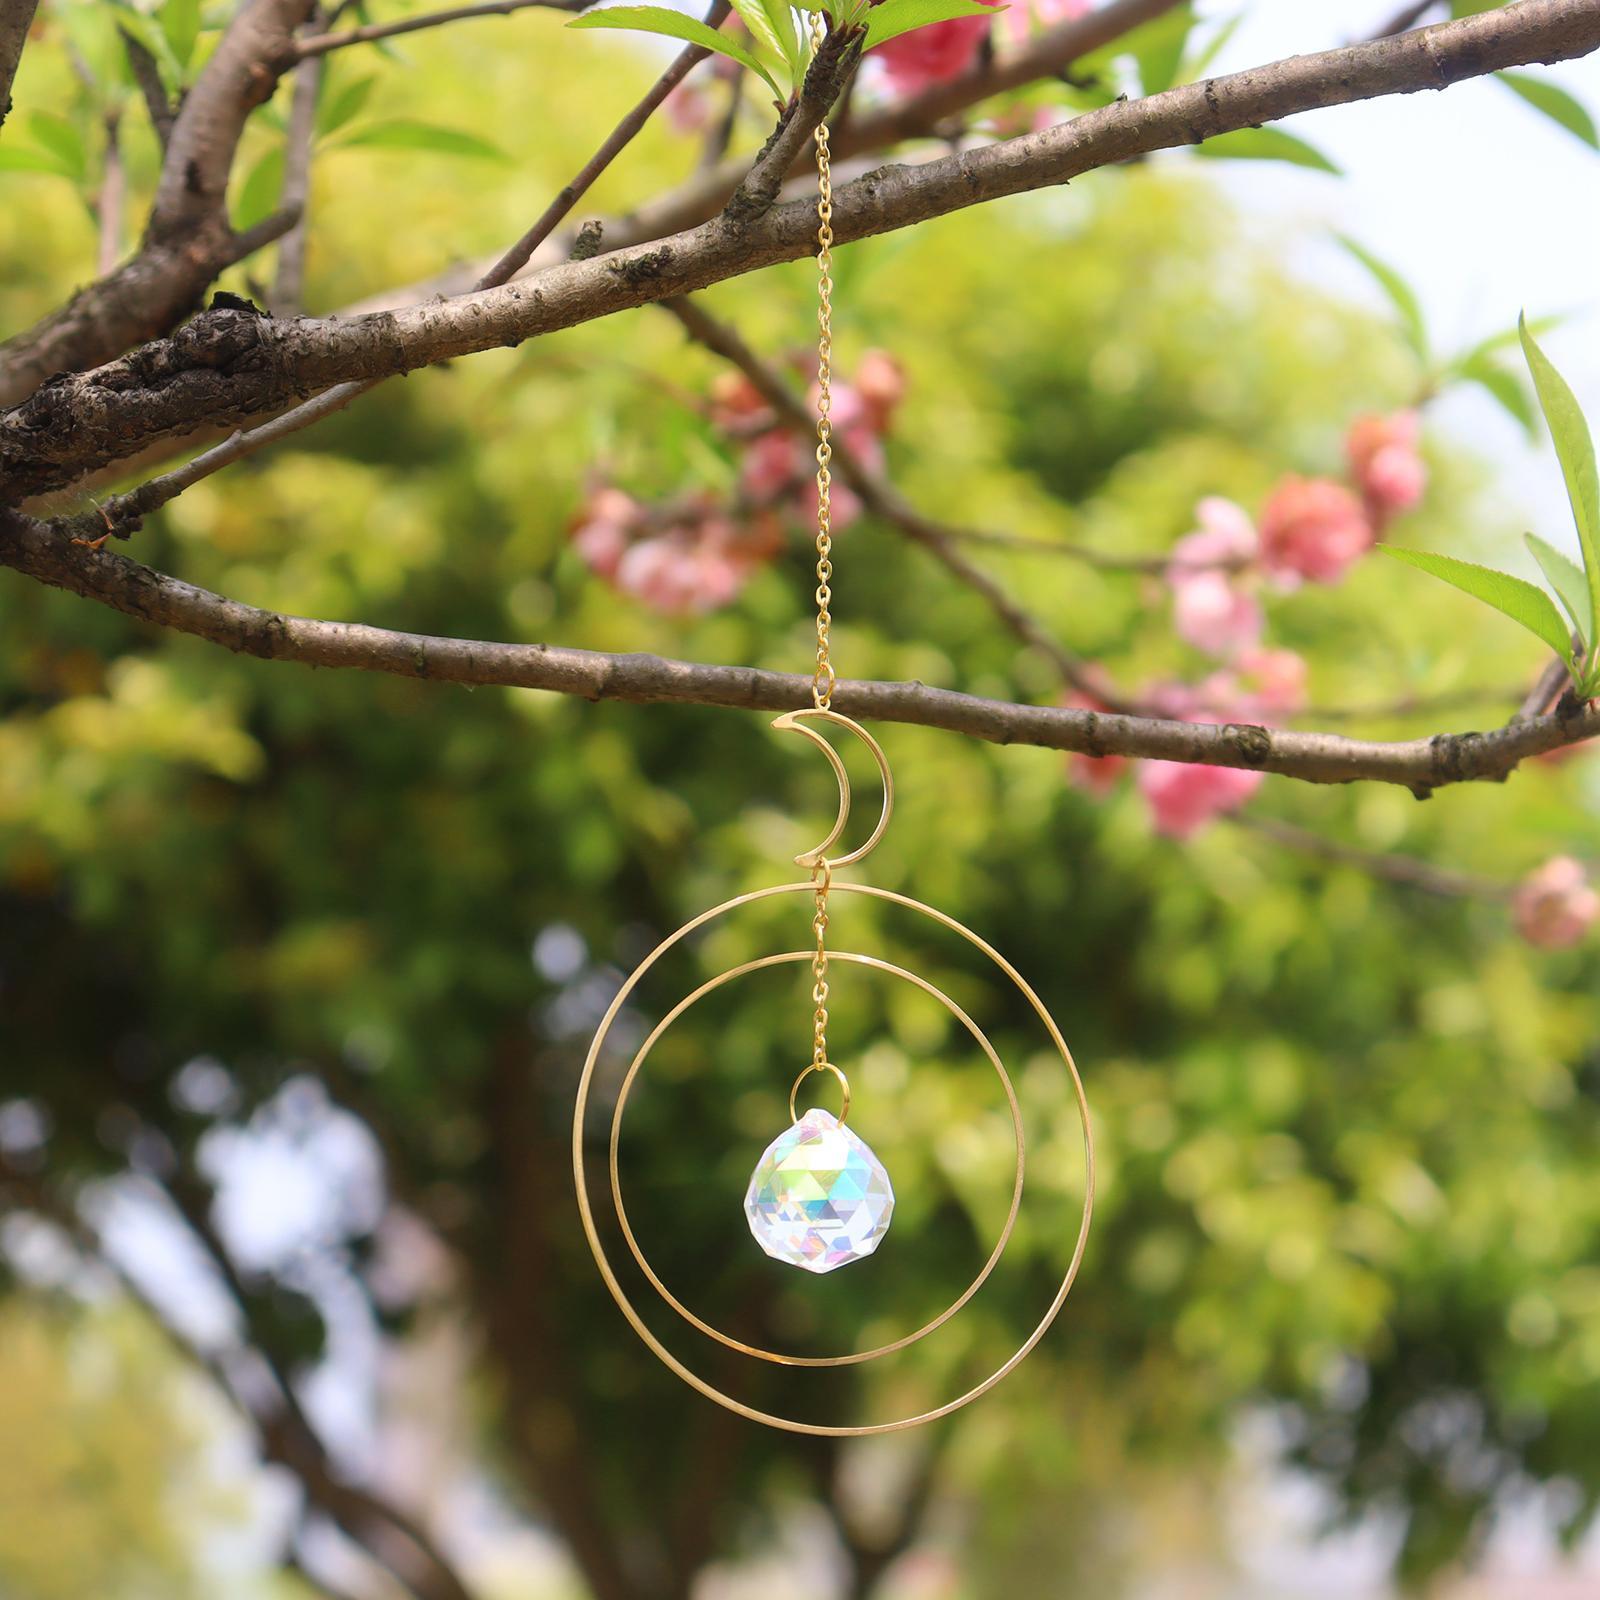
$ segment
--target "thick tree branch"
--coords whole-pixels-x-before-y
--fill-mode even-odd
[[[282,69],[292,63],[291,33],[311,10],[312,0],[249,0],[229,26],[172,123],[155,199],[141,249],[117,270],[86,287],[34,327],[0,345],[0,405],[19,402],[53,374],[82,369],[106,361],[141,342],[159,337],[195,308],[215,276],[278,234],[259,230],[237,235],[226,219],[226,188],[238,142],[250,112],[272,94]]]
[[[810,704],[811,676],[675,661],[642,654],[612,655],[570,648],[431,637],[355,624],[297,618],[242,604],[148,569],[119,555],[75,546],[57,530],[14,512],[0,512],[0,564],[141,619],[261,658],[382,672],[442,682],[534,688],[595,700],[695,704],[756,710],[786,710]],[[1405,741],[1361,741],[1328,734],[1231,725],[1216,726],[995,701],[917,684],[840,681],[833,703],[849,715],[939,728],[1002,744],[1018,743],[1094,755],[1113,754],[1260,770],[1324,784],[1366,780],[1400,784],[1421,797],[1456,782],[1504,779],[1521,761],[1600,735],[1600,704],[1572,706],[1485,733],[1444,734]]]
[[[302,60],[315,58],[349,46],[382,40],[466,20],[488,17],[504,17],[533,8],[550,9],[566,12],[580,12],[593,4],[595,0],[487,0],[487,2],[422,14],[389,23],[369,25],[346,31],[304,36],[295,41],[295,54]]]
[[[811,206],[776,206],[754,223],[736,226],[723,218],[654,244],[550,268],[518,283],[449,301],[345,320],[309,320],[280,325],[234,314],[209,314],[162,341],[94,372],[64,376],[0,419],[0,497],[14,501],[56,488],[207,418],[231,426],[342,382],[382,377],[563,328],[809,254],[815,223]],[[1059,127],[915,167],[885,167],[841,187],[835,194],[835,236],[842,244],[1005,196],[1061,183],[1098,167],[1313,109],[1382,95],[1417,92],[1529,62],[1569,59],[1600,47],[1600,0],[1523,0],[1510,6],[1392,38],[1301,57],[1097,110]]]
[[[0,7],[0,126],[4,123],[11,109],[11,89],[37,8],[38,0],[6,0]]]
[[[367,379],[340,384],[250,430],[237,432],[170,472],[153,478],[129,493],[113,497],[86,526],[86,537],[97,537],[102,530],[125,534],[143,518],[204,478],[339,411],[381,380]],[[480,291],[509,283],[607,168],[633,140],[672,91],[710,52],[694,44],[684,48],[520,239],[483,273],[474,287]],[[732,10],[728,0],[714,0],[703,19],[709,27],[719,28]],[[300,72],[316,69],[316,61],[301,64]]]
[[[1137,27],[1172,10],[1179,0],[1113,0],[1079,18],[1060,23],[1044,32],[1017,53],[1000,60],[986,58],[971,72],[870,112],[851,116],[837,129],[831,148],[839,161],[888,148],[904,140],[926,136],[955,115],[996,95],[1062,73],[1082,58],[1115,42]],[[610,227],[614,248],[643,243],[693,226],[714,215],[743,180],[746,164],[735,158],[700,173],[686,184]]]

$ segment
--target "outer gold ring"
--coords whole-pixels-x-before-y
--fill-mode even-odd
[[[851,1089],[847,1075],[833,1062],[825,1060],[808,1064],[797,1076],[791,1088],[788,1102],[792,1123],[798,1122],[797,1097],[801,1086],[807,1077],[815,1073],[827,1072],[833,1074],[841,1087],[842,1105],[837,1120],[842,1126],[847,1121],[851,1100]],[[794,953],[794,959],[813,959],[812,952]]]
[[[1016,1150],[1015,1176],[1009,1211],[1003,1229],[982,1269],[956,1301],[916,1331],[878,1347],[844,1356],[799,1357],[743,1343],[697,1316],[673,1295],[648,1262],[633,1232],[622,1195],[619,1156],[623,1114],[633,1084],[658,1040],[684,1013],[707,994],[746,974],[775,966],[810,961],[809,950],[759,957],[716,975],[687,996],[666,1014],[642,1043],[621,1083],[611,1125],[609,1164],[611,1188],[619,1224],[633,1258],[654,1289],[679,1316],[712,1339],[743,1354],[772,1363],[800,1367],[832,1367],[863,1363],[907,1347],[935,1331],[964,1308],[998,1265],[1015,1226],[1024,1188],[1024,1130],[1013,1084],[991,1042],[973,1020],[949,997],[922,976],[880,959],[851,952],[832,952],[829,959],[878,969],[920,987],[966,1027],[987,1056],[1003,1087],[1011,1116]],[[843,1080],[842,1071],[827,1063]]]
[[[1081,1220],[1071,1259],[1061,1282],[1038,1324],[1005,1362],[962,1395],[928,1411],[884,1422],[846,1426],[814,1424],[768,1412],[742,1403],[694,1373],[653,1334],[624,1292],[599,1239],[589,1198],[583,1150],[584,1117],[598,1059],[614,1021],[643,976],[663,954],[705,923],[745,905],[783,894],[812,894],[811,882],[775,886],[742,895],[697,915],[663,940],[624,983],[606,1013],[591,1044],[578,1085],[572,1135],[573,1175],[581,1223],[601,1277],[632,1329],[665,1366],[704,1397],[745,1419],[790,1432],[819,1437],[858,1437],[900,1431],[940,1419],[963,1408],[998,1385],[1032,1352],[1056,1319],[1069,1294],[1082,1263],[1092,1217],[1094,1185],[1094,1154],[1090,1115],[1082,1081],[1060,1030],[1033,989],[1009,961],[977,934],[942,911],[893,891],[869,885],[835,884],[835,892],[861,894],[921,913],[956,933],[987,955],[1018,987],[1044,1025],[1071,1078],[1083,1129],[1086,1172]]]

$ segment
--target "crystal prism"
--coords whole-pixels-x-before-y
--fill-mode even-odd
[[[895,1199],[885,1167],[866,1143],[825,1109],[810,1110],[769,1145],[756,1165],[746,1196],[745,1209],[752,1233],[767,1255],[811,1272],[824,1273],[873,1253],[889,1227]]]

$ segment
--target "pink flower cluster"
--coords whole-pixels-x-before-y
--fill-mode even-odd
[[[1526,876],[1518,885],[1512,897],[1512,918],[1520,934],[1532,945],[1545,949],[1567,948],[1579,942],[1600,917],[1600,895],[1589,882],[1584,866],[1571,856],[1556,856]]]
[[[800,522],[814,522],[817,506],[815,445],[779,423],[756,389],[740,375],[727,375],[713,387],[713,419],[745,449],[739,484],[746,499],[760,506],[782,505]],[[833,435],[867,466],[876,470],[883,464],[882,442],[905,391],[904,372],[894,357],[878,349],[865,352],[851,382],[835,378],[830,388]],[[830,492],[831,526],[835,533],[855,522],[862,509],[857,495],[835,475]],[[814,382],[808,400],[814,410],[819,396]]]
[[[709,494],[694,494],[665,509],[647,507],[614,485],[597,485],[572,523],[572,545],[589,569],[627,595],[659,611],[677,614],[705,613],[732,602],[755,571],[775,557],[783,546],[783,513],[805,524],[816,519],[815,448],[811,441],[782,426],[759,393],[743,376],[727,375],[712,387],[710,418],[741,453],[738,505],[728,507]],[[905,392],[905,376],[894,358],[881,351],[867,351],[850,382],[836,378],[832,386],[833,434],[869,466],[881,465],[883,437]],[[832,528],[836,533],[860,515],[860,500],[836,476],[831,489]]]
[[[782,534],[770,514],[753,518],[745,528],[734,523],[710,496],[696,496],[665,518],[658,518],[624,491],[607,486],[593,492],[573,525],[572,544],[589,568],[622,592],[660,611],[681,614],[703,613],[727,604],[737,596],[752,573],[777,552]]]
[[[961,76],[973,67],[990,31],[990,18],[968,17],[918,28],[885,42],[873,54],[883,63],[890,85],[899,95],[908,96]],[[1014,39],[1025,39],[1032,28],[1082,16],[1091,8],[1091,0],[1012,0],[1005,13],[1006,29]],[[986,4],[998,4],[1000,0],[982,0]]]
[[[1225,664],[1197,685],[1158,684],[1142,698],[1157,714],[1188,722],[1273,724],[1304,705],[1306,663],[1294,651],[1264,648],[1263,585],[1286,590],[1305,582],[1335,583],[1373,547],[1388,518],[1417,504],[1426,488],[1426,468],[1418,452],[1419,423],[1414,412],[1365,417],[1353,423],[1345,442],[1354,486],[1327,479],[1286,475],[1267,498],[1257,525],[1243,508],[1221,497],[1206,498],[1196,507],[1196,528],[1177,543],[1165,573],[1173,596],[1175,630],[1186,643]],[[1261,785],[1260,772],[1169,761],[1141,761],[1135,779],[1159,833],[1187,839],[1217,816],[1238,809]],[[1073,757],[1073,776],[1097,793],[1107,792],[1126,764],[1121,758]],[[1072,703],[1091,709],[1106,709],[1094,696],[1080,696]]]

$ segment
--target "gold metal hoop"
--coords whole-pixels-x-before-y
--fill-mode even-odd
[[[889,823],[893,808],[893,780],[886,756],[880,744],[867,729],[853,719],[825,707],[814,707],[783,713],[770,726],[781,731],[795,731],[808,739],[824,753],[833,769],[840,788],[839,812],[832,829],[819,845],[794,857],[795,865],[811,867],[823,864],[834,870],[859,862],[877,845]],[[828,858],[828,851],[841,835],[849,817],[851,802],[851,786],[843,761],[835,748],[815,729],[807,725],[810,720],[824,721],[854,734],[867,746],[879,770],[882,787],[882,807],[879,819],[868,839],[854,851],[836,858]]]
[[[851,1100],[851,1091],[848,1077],[837,1065],[827,1059],[819,1064],[812,1063],[803,1068],[792,1085],[789,1098],[789,1107],[792,1124],[799,1121],[796,1107],[799,1089],[806,1078],[814,1073],[826,1071],[833,1074],[841,1086],[843,1104],[836,1120],[842,1125],[847,1121]],[[797,959],[811,960],[811,952],[800,952]],[[831,960],[842,959],[838,952],[831,952]]]
[[[958,1397],[930,1410],[885,1422],[854,1425],[815,1424],[764,1411],[741,1402],[698,1375],[668,1349],[643,1320],[622,1287],[600,1240],[589,1197],[584,1152],[584,1119],[597,1064],[614,1022],[642,978],[666,952],[706,923],[740,907],[780,895],[813,893],[812,883],[804,882],[751,891],[701,913],[672,933],[647,955],[615,995],[591,1044],[578,1084],[572,1134],[573,1175],[582,1228],[599,1271],[616,1304],[645,1345],[670,1371],[709,1400],[745,1419],[797,1434],[824,1437],[861,1437],[905,1430],[951,1415],[996,1387],[1033,1351],[1059,1315],[1081,1267],[1092,1217],[1095,1171],[1091,1121],[1083,1083],[1061,1032],[1034,990],[1008,960],[977,934],[943,912],[894,891],[868,885],[834,884],[835,892],[863,895],[922,914],[961,936],[986,955],[1009,977],[1038,1015],[1070,1076],[1083,1130],[1085,1166],[1084,1198],[1076,1241],[1063,1278],[1039,1322],[1018,1347],[997,1369]]]
[[[684,1320],[723,1346],[769,1363],[801,1367],[832,1367],[865,1363],[910,1346],[938,1329],[965,1307],[998,1265],[1014,1229],[1023,1193],[1025,1157],[1022,1117],[1012,1082],[991,1042],[969,1015],[929,980],[879,958],[850,952],[836,952],[833,959],[881,971],[919,986],[964,1025],[983,1050],[1002,1084],[1011,1117],[1016,1150],[1014,1185],[1006,1222],[982,1269],[956,1301],[919,1329],[881,1346],[843,1356],[799,1357],[743,1343],[700,1318],[676,1298],[652,1267],[635,1237],[622,1195],[619,1157],[623,1114],[634,1083],[659,1038],[692,1006],[706,995],[751,972],[809,960],[809,952],[801,951],[756,958],[715,975],[675,1005],[643,1041],[622,1081],[612,1119],[609,1156],[610,1183],[619,1226],[635,1262],[663,1301]],[[830,1062],[827,1067],[844,1077]]]

